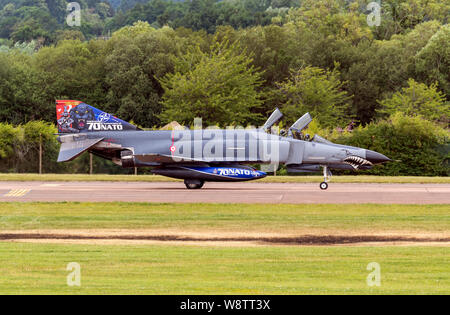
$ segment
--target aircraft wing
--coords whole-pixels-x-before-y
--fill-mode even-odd
[[[88,150],[103,140],[105,138],[98,138],[90,139],[83,137],[70,136],[68,137],[61,137],[61,142],[62,142],[58,158],[58,162],[64,162],[71,161],[79,156],[84,152]]]

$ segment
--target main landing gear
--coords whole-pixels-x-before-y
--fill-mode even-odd
[[[320,189],[322,190],[326,190],[328,187],[328,182],[332,175],[331,170],[330,172],[327,166],[323,166],[323,170],[324,182],[320,183]]]
[[[185,179],[184,182],[186,186],[187,189],[201,189],[203,187],[204,183],[205,182],[201,180],[189,179]]]

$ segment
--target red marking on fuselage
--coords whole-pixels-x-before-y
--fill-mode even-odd
[[[172,143],[169,149],[171,153],[172,156],[174,152],[175,152],[176,148],[174,145],[174,131],[173,129],[171,135]]]

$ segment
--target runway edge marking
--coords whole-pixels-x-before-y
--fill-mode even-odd
[[[30,192],[31,192],[31,189],[13,189],[8,192],[8,193],[4,195],[4,197],[13,198],[19,198],[24,196]]]

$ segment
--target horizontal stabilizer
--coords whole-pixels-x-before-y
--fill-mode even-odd
[[[70,141],[64,140],[61,145],[60,152],[58,158],[58,162],[65,162],[72,161],[83,153],[103,140],[103,138],[87,139],[87,138],[79,140],[74,137],[70,137],[73,139]]]

